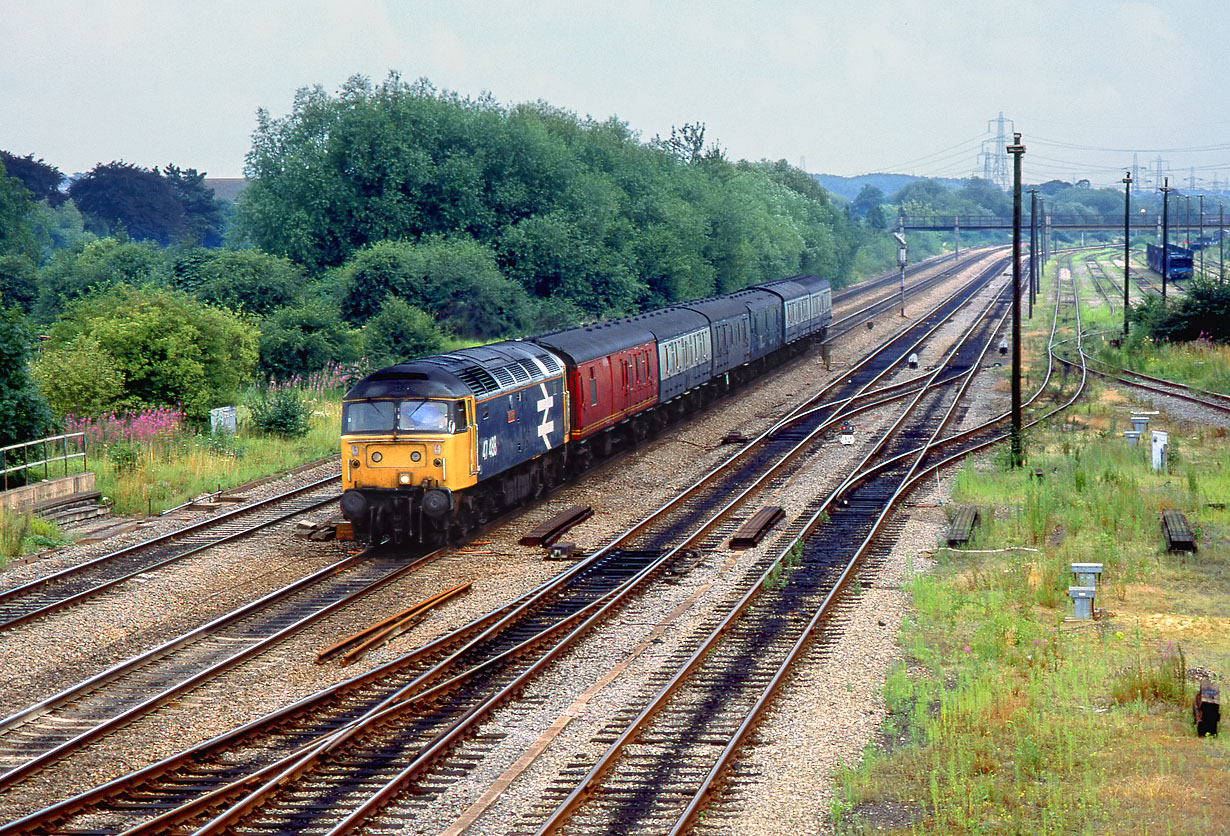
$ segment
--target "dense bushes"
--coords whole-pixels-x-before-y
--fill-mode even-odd
[[[203,422],[211,408],[232,400],[240,386],[251,379],[257,358],[257,335],[255,327],[227,311],[204,305],[185,293],[147,285],[140,288],[122,285],[75,300],[52,326],[44,355],[38,362],[40,379],[51,380],[61,373],[60,361],[75,354],[95,357],[100,368],[108,370],[92,382],[82,370],[75,398],[92,405],[108,399],[98,388],[112,388],[117,375],[123,391],[113,404],[114,409],[138,409],[167,404],[181,404],[185,417]],[[59,397],[61,409],[74,397],[71,392]]]
[[[622,122],[585,120],[541,103],[504,108],[488,98],[475,100],[437,91],[424,81],[408,84],[394,76],[374,87],[361,77],[350,80],[335,98],[319,87],[299,91],[290,115],[279,119],[261,111],[247,170],[253,181],[238,205],[237,226],[254,244],[302,264],[310,272],[346,264],[346,316],[356,322],[375,314],[384,298],[366,289],[361,274],[378,260],[371,247],[430,247],[440,257],[486,260],[492,253],[497,271],[483,267],[477,300],[506,276],[531,296],[547,299],[546,315],[556,306],[574,307],[591,314],[610,314],[741,287],[751,282],[808,270],[841,280],[849,271],[850,254],[837,245],[849,223],[808,176],[781,164],[730,164],[716,151],[681,159],[662,143],[642,144]],[[403,287],[394,294],[434,314],[460,335],[483,338],[523,327],[515,315],[491,323],[485,312],[457,306],[461,297],[475,296],[473,288],[454,284],[427,290],[460,296],[416,298]],[[400,275],[423,271],[416,265],[392,265],[387,257],[383,266]],[[447,264],[437,268],[457,276]]]
[[[1160,296],[1154,295],[1148,297],[1133,309],[1132,318],[1154,339],[1181,342],[1202,339],[1220,343],[1230,343],[1230,284],[1223,284],[1211,278],[1198,277],[1185,284],[1186,294],[1172,297],[1164,306]]]

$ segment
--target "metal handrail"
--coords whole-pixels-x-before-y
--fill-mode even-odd
[[[69,461],[80,457],[83,471],[87,468],[87,458],[84,432],[72,432],[6,446],[0,449],[0,473],[3,477],[4,490],[9,490],[9,474],[26,471],[28,476],[30,469],[42,466],[44,470],[43,479],[50,478],[50,463],[64,461],[64,475],[69,476]],[[23,451],[23,462],[9,467],[7,463],[9,453],[17,450]],[[52,453],[56,442],[61,442],[64,453],[60,456],[49,456],[47,444],[53,444]],[[68,443],[70,439],[78,439],[80,443],[80,452],[68,453]],[[30,449],[41,446],[41,458],[31,462]]]

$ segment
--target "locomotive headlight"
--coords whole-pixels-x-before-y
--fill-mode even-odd
[[[357,459],[353,459],[350,463],[351,469],[357,469],[361,466],[361,462]]]
[[[413,451],[410,455],[411,461],[416,463],[422,460],[422,454],[418,451]]]
[[[380,462],[383,458],[382,454],[378,451],[371,452],[370,458],[372,462]]]
[[[399,484],[403,485],[407,485],[411,484],[411,474],[407,473],[399,473],[398,480]]]

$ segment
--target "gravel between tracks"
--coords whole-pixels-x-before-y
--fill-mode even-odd
[[[518,546],[517,538],[568,503],[592,504],[596,515],[567,535],[584,549],[596,547],[729,453],[718,441],[731,428],[752,436],[819,382],[838,374],[902,319],[883,315],[876,331],[859,330],[833,351],[833,370],[827,374],[814,353],[787,364],[780,375],[757,382],[685,425],[672,428],[653,444],[605,464],[541,504],[480,535],[467,550],[437,562],[380,591],[168,707],[25,782],[0,799],[9,819],[182,749],[410,649],[532,587],[559,571],[562,564],[542,560],[542,550]],[[474,833],[505,833],[567,761],[594,748],[588,741],[623,695],[632,693],[675,643],[693,629],[706,603],[717,599],[756,557],[753,550],[742,553],[713,552],[661,593],[620,612],[596,640],[580,644],[565,665],[556,665],[524,701],[501,711],[495,722],[507,741],[489,754],[478,771],[449,789],[411,832],[439,832],[477,800],[492,772],[498,774],[595,680],[623,661],[628,666],[582,707],[566,733],[543,753],[475,825]],[[104,606],[79,607],[0,637],[0,712],[30,703],[33,697],[80,678],[83,667],[99,667],[276,586],[340,557],[346,545],[312,543],[291,538],[286,524],[240,547],[215,549],[126,587]],[[804,821],[820,821],[831,764],[856,757],[882,716],[877,684],[890,658],[903,602],[886,574],[868,590],[845,638],[816,656],[780,702],[779,717],[762,728],[752,758],[766,758],[765,778],[788,773],[804,785],[790,788],[764,779],[741,792],[737,810],[791,811],[791,833],[814,832]],[[465,580],[474,580],[474,589],[428,615],[413,630],[349,668],[313,664],[316,651],[384,616]],[[918,508],[885,572],[921,548],[934,547],[937,510]],[[115,539],[88,547],[69,549],[31,567],[16,567],[0,576],[6,586],[59,565],[116,549],[123,541]],[[822,474],[783,492],[781,504],[793,511],[826,483]],[[859,717],[858,726],[837,735],[813,721],[822,714]],[[654,630],[664,614],[688,602],[691,606],[654,641]],[[825,470],[833,471],[837,456],[854,454],[834,443],[826,446]],[[978,397],[989,405],[1000,402],[989,379]],[[860,420],[864,440],[874,436],[875,416]],[[764,832],[765,813],[749,813],[759,824],[742,832]],[[874,629],[864,636],[864,609],[872,613]],[[150,536],[149,529],[128,536],[136,541]],[[627,658],[643,641],[647,645],[634,659]],[[921,300],[910,305],[911,314],[924,308]],[[836,680],[829,669],[847,674]]]

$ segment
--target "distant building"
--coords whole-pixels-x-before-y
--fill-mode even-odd
[[[234,202],[248,185],[250,181],[246,178],[241,177],[231,178],[214,178],[206,177],[203,184],[212,189],[217,199]]]

